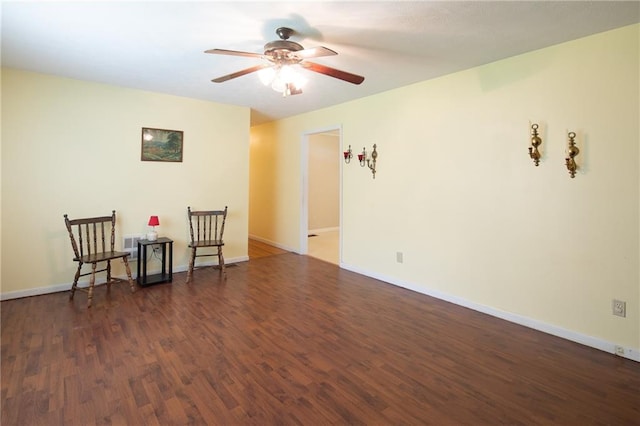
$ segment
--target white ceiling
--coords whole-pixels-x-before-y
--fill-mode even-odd
[[[640,3],[635,1],[564,1],[377,1],[227,2],[147,1],[135,2],[113,1],[6,1],[2,0],[2,66],[139,89],[250,107],[253,125],[345,102],[603,31],[640,22]],[[339,55],[314,59],[318,63],[367,77],[360,86],[304,70],[309,80],[303,94],[284,98],[278,93],[262,85],[255,73],[222,83],[211,83],[213,78],[258,64],[262,60],[255,58],[204,54],[204,50],[216,48],[262,53],[264,44],[278,38],[274,29],[286,25],[297,32],[290,38],[306,47],[324,46],[337,51]]]

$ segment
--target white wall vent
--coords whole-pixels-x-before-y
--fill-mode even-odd
[[[137,261],[138,255],[138,240],[143,239],[143,234],[133,234],[131,235],[125,235],[123,238],[123,251],[130,253],[129,261]]]

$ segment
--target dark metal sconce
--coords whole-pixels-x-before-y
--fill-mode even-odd
[[[542,142],[541,138],[539,137],[538,130],[538,124],[532,124],[531,127],[532,130],[531,143],[532,146],[528,148],[530,158],[534,161],[536,167],[538,166],[540,161],[541,155],[538,149]]]
[[[363,148],[362,152],[358,154],[358,159],[361,167],[364,167],[366,163],[366,151],[364,147]]]
[[[576,163],[574,159],[579,153],[579,149],[575,146],[575,139],[576,135],[575,132],[569,132],[568,135],[569,140],[568,145],[567,153],[568,157],[565,160],[565,162],[571,178],[574,178],[576,173],[577,167]]]
[[[373,177],[375,180],[376,166],[376,162],[378,154],[376,150],[376,144],[373,145],[373,150],[371,153],[371,158],[366,160],[368,168],[372,171]]]
[[[352,156],[352,150],[350,145],[349,144],[348,150],[343,152],[344,158],[344,160],[346,164],[349,164],[351,160]]]

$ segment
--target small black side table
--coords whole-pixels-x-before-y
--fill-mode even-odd
[[[172,281],[172,254],[173,242],[171,239],[164,237],[159,237],[156,241],[151,241],[144,239],[138,240],[137,279],[137,283],[142,286],[145,286]],[[161,254],[161,272],[153,275],[147,276],[147,247],[156,245],[162,245]],[[167,246],[168,248],[168,263],[167,260]]]

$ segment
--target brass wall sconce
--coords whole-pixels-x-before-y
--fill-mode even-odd
[[[376,149],[378,145],[374,144],[373,146],[373,150],[370,155],[367,154],[366,149],[364,146],[362,152],[358,154],[358,159],[361,167],[364,167],[365,165],[372,171],[373,177],[375,180],[376,167],[376,163],[378,154]]]
[[[575,132],[568,132],[568,139],[569,137],[567,152],[568,157],[565,160],[566,166],[572,179],[574,178],[576,173],[577,167],[576,163],[574,159],[579,153],[579,149],[575,146],[575,139],[576,135]]]
[[[531,138],[531,147],[528,148],[530,158],[534,161],[536,167],[538,166],[540,161],[541,155],[538,149],[542,142],[541,138],[539,137],[538,130],[539,127],[538,124],[532,124],[531,127],[532,131]]]
[[[348,164],[350,163],[352,156],[352,150],[350,145],[349,144],[348,150],[343,152],[344,158],[345,163]]]
[[[371,153],[371,159],[367,158],[367,164],[368,168],[372,171],[373,177],[373,179],[375,179],[376,167],[376,162],[378,154],[376,148],[376,144],[373,145],[373,150]]]

